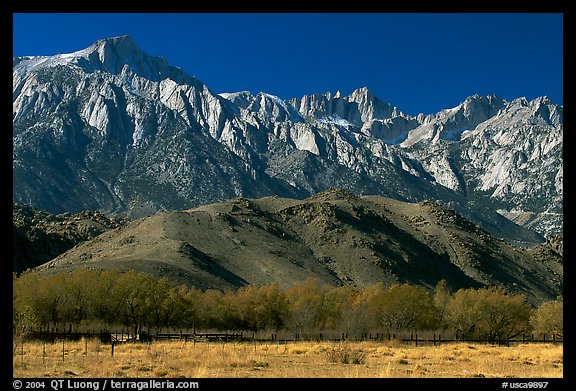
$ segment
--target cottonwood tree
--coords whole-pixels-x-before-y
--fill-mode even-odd
[[[289,312],[289,304],[284,293],[280,291],[279,287],[277,283],[270,284],[259,287],[253,285],[249,285],[241,288],[236,292],[230,295],[228,299],[231,311],[234,315],[235,328],[257,331],[262,330],[277,330],[283,327]]]
[[[247,286],[235,291],[202,290],[174,285],[171,281],[132,271],[122,273],[115,270],[98,271],[86,269],[79,269],[73,272],[63,272],[48,276],[30,272],[13,278],[13,319],[14,335],[23,334],[34,328],[44,329],[88,321],[103,322],[111,326],[118,325],[133,327],[134,333],[139,333],[144,328],[159,330],[170,327],[260,330],[278,330],[284,328],[297,332],[339,329],[347,333],[358,335],[376,329],[398,332],[404,330],[423,330],[441,327],[452,327],[464,338],[484,338],[493,340],[516,336],[532,327],[536,333],[562,335],[562,299],[546,303],[533,313],[521,295],[508,295],[502,288],[464,289],[452,294],[442,281],[437,285],[433,295],[422,287],[399,283],[386,289],[380,282],[358,292],[348,286],[334,288],[323,285],[311,278],[282,291],[276,283],[263,286]]]
[[[68,321],[62,317],[62,309],[65,302],[65,293],[62,288],[66,282],[66,275],[62,273],[57,274],[44,278],[34,273],[29,273],[20,277],[22,280],[22,295],[25,296],[28,304],[33,310],[40,328],[58,327],[62,322]]]
[[[444,329],[448,328],[448,306],[450,301],[452,297],[452,293],[447,284],[445,280],[440,280],[437,284],[434,291],[434,305],[436,309],[436,314],[438,326],[439,328]]]
[[[306,331],[322,328],[322,306],[324,295],[326,291],[326,287],[321,286],[315,278],[309,278],[303,282],[294,284],[286,290],[286,297],[289,303],[289,308],[290,316],[287,320],[286,325],[291,331],[300,333]]]
[[[379,320],[380,316],[380,312],[379,303],[386,290],[386,289],[382,283],[377,283],[368,286],[357,294],[353,306],[350,310],[353,317],[349,322],[350,332],[352,332],[358,336],[371,330],[381,327]]]
[[[563,298],[559,297],[558,299],[541,304],[539,308],[534,311],[530,319],[530,323],[533,329],[534,334],[541,335],[555,335],[563,338]]]
[[[177,289],[177,295],[182,296],[183,301],[181,304],[182,306],[179,311],[179,319],[178,323],[181,327],[190,329],[206,326],[205,313],[204,309],[205,307],[205,293],[196,288],[190,288],[182,286]]]
[[[512,338],[526,332],[529,328],[529,321],[531,314],[531,308],[526,302],[524,297],[520,295],[509,295],[502,287],[489,287],[480,289],[462,289],[454,294],[448,306],[449,312],[449,323],[459,334],[463,339],[480,338],[493,341]]]
[[[62,303],[60,311],[60,316],[62,321],[70,325],[70,331],[71,331],[73,323],[77,329],[81,322],[87,319],[90,315],[91,309],[93,305],[92,301],[95,294],[95,290],[99,289],[97,283],[100,273],[96,271],[85,268],[78,268],[69,274],[64,276],[64,279],[60,288],[62,291]]]
[[[371,328],[369,316],[363,301],[362,291],[349,288],[348,296],[342,298],[340,313],[340,321],[339,326],[341,331],[348,335],[349,338],[359,338],[364,333],[369,332]]]
[[[226,302],[227,302],[225,293],[219,290],[209,289],[196,297],[198,305],[198,316],[199,322],[195,325],[198,327],[225,329],[230,329],[230,309]]]
[[[168,316],[166,319],[166,327],[193,328],[198,319],[197,312],[197,303],[195,303],[193,297],[195,290],[183,285],[171,287],[168,293],[168,297],[164,305]]]
[[[278,283],[274,282],[274,283],[258,288],[258,296],[260,304],[255,312],[260,315],[261,320],[259,326],[260,329],[272,329],[276,331],[284,327],[286,321],[290,314],[289,303],[285,293],[280,290]]]
[[[156,282],[154,278],[143,273],[132,271],[127,271],[119,276],[115,285],[117,298],[121,307],[119,312],[121,321],[125,326],[132,327],[134,335],[138,334],[142,331],[143,327],[149,325],[149,316],[152,311],[153,302],[150,298]]]
[[[177,325],[176,318],[178,315],[178,310],[181,309],[184,301],[181,296],[177,294],[177,287],[170,281],[165,278],[161,278],[154,283],[148,286],[148,291],[145,296],[147,300],[146,305],[147,310],[144,316],[144,324],[149,328],[153,328],[156,333],[161,332],[163,328]]]
[[[353,317],[358,315],[354,305],[355,300],[358,295],[358,291],[354,290],[351,286],[346,285],[340,287],[332,288],[325,293],[323,302],[322,303],[322,311],[324,328],[333,330],[338,328],[342,329],[347,333],[352,333],[352,328],[356,327],[353,321]]]
[[[380,327],[391,331],[414,330],[424,330],[436,327],[434,305],[432,296],[425,288],[406,284],[395,284],[383,292],[375,296],[371,304],[374,309],[376,317],[376,322]]]
[[[28,334],[36,329],[38,321],[34,310],[25,298],[21,296],[24,293],[19,289],[18,282],[15,273],[13,276],[13,338],[12,336],[13,344],[13,353],[15,353],[18,347],[22,344],[24,339]]]
[[[96,321],[100,321],[110,325],[121,324],[121,312],[123,309],[125,289],[119,285],[118,281],[121,274],[117,269],[109,269],[108,270],[100,271],[97,278],[94,282],[95,285],[92,291],[91,302],[91,306],[89,318]]]

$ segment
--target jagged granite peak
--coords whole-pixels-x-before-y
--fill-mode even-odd
[[[509,103],[499,116],[484,122],[466,137],[465,144],[471,147],[463,156],[477,167],[466,175],[475,176],[480,190],[490,192],[491,198],[501,200],[504,209],[509,211],[514,210],[519,213],[532,212],[546,213],[549,219],[562,219],[563,191],[563,143],[562,108],[545,98],[538,98],[528,102],[524,100],[516,100]],[[524,196],[527,191],[539,195],[531,199]]]
[[[215,201],[245,193],[266,194],[270,192],[299,193],[261,172],[259,158],[249,144],[258,145],[260,138],[237,116],[238,108],[226,100],[214,94],[199,81],[155,58],[143,55],[141,64],[118,60],[115,64],[125,63],[120,74],[81,68],[75,63],[30,69],[19,61],[14,69],[13,132],[14,199],[56,212],[98,209],[110,212],[127,211],[136,215],[146,214],[160,209],[194,205],[211,199]],[[98,50],[106,52],[115,41],[103,40],[80,52],[80,58],[99,58]],[[130,40],[118,40],[119,47],[131,52]],[[132,72],[133,65],[137,70],[154,69],[159,72]],[[264,191],[262,185],[268,181],[272,187]],[[180,81],[170,75],[184,74]],[[53,56],[58,62],[62,56]]]
[[[364,123],[371,120],[385,120],[397,117],[406,117],[397,107],[393,107],[390,103],[385,102],[373,94],[372,90],[367,86],[354,90],[347,98],[348,102],[357,104],[361,115],[361,119]]]
[[[110,38],[100,39],[87,49],[78,58],[87,59],[88,63],[81,62],[80,65],[86,70],[91,69],[104,71],[115,74],[120,73],[125,64],[130,64],[134,69],[147,60],[145,57],[147,57],[141,49],[130,36],[126,35]],[[159,57],[157,59],[162,62],[162,65],[167,65],[166,61]]]
[[[435,180],[446,186],[462,192],[468,192],[476,198],[478,194],[487,194],[489,200],[498,204],[497,210],[506,217],[527,227],[531,227],[539,232],[552,232],[561,233],[563,214],[563,172],[562,143],[563,139],[562,108],[545,98],[539,98],[529,101],[524,98],[519,98],[505,104],[497,113],[475,127],[461,133],[461,138],[456,145],[453,141],[442,140],[436,143],[421,143],[426,147],[420,148],[415,144],[410,148],[406,148],[413,159],[423,162],[425,170],[435,177]]]
[[[109,64],[114,60],[118,60],[123,63],[129,62],[132,59],[141,61],[144,54],[134,41],[128,36],[123,36],[119,37],[107,38],[98,40],[87,48],[70,53],[58,54],[50,56],[28,56],[15,58],[15,62],[29,70],[34,70],[45,67],[51,67],[59,65],[74,65],[78,66],[92,63],[92,69],[97,62],[100,67],[109,72],[113,71],[113,67],[103,67],[104,64]],[[118,73],[118,69],[113,73]],[[77,64],[80,59],[80,65]]]
[[[368,87],[362,87],[353,91],[349,96],[342,97],[340,91],[333,95],[329,92],[321,94],[306,95],[299,99],[294,98],[288,101],[301,115],[319,118],[327,118],[336,116],[355,125],[360,126],[371,120],[383,120],[403,115],[398,109],[383,101],[374,95]]]
[[[563,107],[556,104],[546,96],[536,98],[530,102],[531,107],[533,107],[533,118],[540,119],[544,120],[547,125],[558,126],[563,125]]]
[[[239,91],[241,92],[227,93],[222,93],[218,94],[225,99],[229,100],[237,106],[243,109],[247,109],[253,101],[255,97],[250,91]]]
[[[77,53],[83,54],[77,58],[76,64],[88,72],[100,71],[115,74],[119,74],[130,72],[152,81],[160,81],[166,79],[170,79],[180,84],[193,84],[194,80],[179,68],[171,66],[165,58],[160,56],[150,56],[145,53],[129,35],[116,37],[101,39],[85,50]]]
[[[402,146],[409,147],[421,142],[426,143],[430,142],[437,143],[441,140],[458,141],[463,133],[472,130],[481,123],[498,114],[498,112],[506,106],[506,102],[502,99],[494,95],[486,96],[473,95],[465,99],[465,101],[453,108],[442,110],[433,117],[426,118],[423,124],[417,127],[411,131],[406,140],[402,142]]]
[[[261,92],[256,95],[246,91],[235,93],[221,93],[220,96],[230,101],[239,107],[257,115],[263,122],[279,122],[288,121],[299,122],[303,120],[299,113],[295,110],[293,106],[276,96],[268,93]]]
[[[215,94],[206,85],[161,58],[147,55],[128,36],[101,40],[80,51],[52,56],[19,57],[13,59],[13,200],[57,213],[90,209],[141,216],[165,209],[181,209],[238,196],[254,197],[271,194],[300,198],[336,186],[361,194],[379,194],[407,201],[419,201],[426,198],[444,202],[496,235],[512,241],[532,243],[562,232],[562,139],[563,121],[562,108],[544,97],[529,101],[523,98],[507,102],[496,96],[471,96],[457,106],[435,114],[410,116],[376,96],[365,86],[344,97],[340,92],[308,95],[286,101],[264,91],[254,95],[249,91]]]

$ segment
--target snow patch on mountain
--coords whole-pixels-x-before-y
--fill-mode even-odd
[[[344,127],[350,127],[354,126],[353,124],[337,115],[338,114],[333,114],[335,115],[330,115],[330,116],[317,119],[318,122],[325,124],[332,124]]]

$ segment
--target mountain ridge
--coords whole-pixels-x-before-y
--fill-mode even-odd
[[[146,55],[130,37],[101,39],[88,48],[66,55],[14,58],[13,87],[13,200],[58,213],[65,211],[101,210],[107,213],[126,213],[135,217],[166,209],[182,209],[239,196],[256,197],[273,194],[303,198],[334,186],[365,194],[380,194],[406,201],[417,201],[426,198],[443,202],[490,231],[513,242],[531,244],[562,232],[563,189],[562,156],[563,108],[543,97],[530,101],[520,98],[507,102],[495,96],[471,96],[456,107],[433,114],[412,117],[374,96],[365,86],[346,96],[331,93],[310,95],[285,101],[267,93],[213,93],[206,85],[161,58]],[[526,213],[534,216],[526,226],[516,225]]]

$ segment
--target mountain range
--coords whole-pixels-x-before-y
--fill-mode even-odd
[[[259,198],[272,195],[300,200],[336,186],[358,195],[378,195],[405,202],[433,201],[456,211],[488,232],[511,243],[531,245],[563,232],[563,108],[545,97],[507,101],[494,95],[468,97],[461,104],[434,114],[411,116],[377,97],[365,86],[346,96],[329,92],[285,100],[267,93],[236,92],[219,94],[165,59],[146,55],[129,36],[100,39],[88,48],[73,53],[50,56],[13,57],[13,201],[55,213],[96,210],[108,215],[119,215],[137,218],[168,210],[183,210],[238,197]]]

